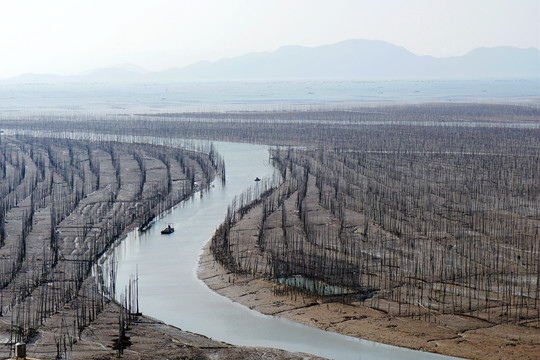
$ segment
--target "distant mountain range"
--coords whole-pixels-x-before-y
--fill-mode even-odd
[[[81,82],[170,82],[204,80],[211,81],[234,80],[274,80],[319,79],[382,80],[405,79],[465,79],[488,78],[540,78],[540,50],[535,48],[522,49],[511,47],[478,48],[463,56],[440,58],[429,56],[417,56],[404,48],[383,41],[363,40],[348,40],[336,44],[314,47],[289,46],[281,48],[273,52],[252,53],[232,58],[226,58],[213,62],[203,61],[188,66],[157,72],[151,72],[131,64],[95,70],[78,76],[65,76],[26,74],[4,81],[20,83]]]

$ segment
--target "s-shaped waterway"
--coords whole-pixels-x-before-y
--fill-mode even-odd
[[[211,238],[215,230],[224,219],[229,205],[235,196],[254,185],[254,178],[271,178],[275,170],[269,163],[268,147],[248,144],[215,142],[218,152],[225,158],[227,178],[224,187],[219,180],[214,182],[214,187],[184,202],[165,215],[153,226],[143,234],[133,231],[115,250],[115,256],[118,263],[117,289],[123,289],[137,271],[139,278],[139,305],[142,313],[156,318],[185,330],[205,335],[214,339],[237,345],[279,348],[294,352],[303,352],[334,359],[450,359],[450,357],[391,346],[325,331],[285,319],[264,315],[232,301],[210,290],[196,275],[198,260],[204,246]],[[159,231],[168,224],[173,224],[175,233],[163,237]]]

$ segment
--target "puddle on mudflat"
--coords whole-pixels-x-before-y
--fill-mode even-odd
[[[284,277],[272,279],[275,282],[285,285],[293,287],[313,293],[325,296],[345,295],[357,292],[340,286],[334,285],[329,284],[322,281],[308,278],[301,276],[293,276],[289,277]]]

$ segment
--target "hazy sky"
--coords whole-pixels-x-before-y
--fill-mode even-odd
[[[133,63],[155,71],[185,65],[201,60],[214,60],[256,51],[272,51],[284,45],[316,46],[356,38],[387,41],[404,47],[416,54],[441,57],[459,55],[481,46],[491,47],[504,45],[540,48],[540,0],[266,0],[46,0],[0,0],[0,78],[31,72],[40,73],[74,74],[101,67],[126,63]]]

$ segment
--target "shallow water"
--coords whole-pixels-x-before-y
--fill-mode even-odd
[[[208,336],[215,339],[238,345],[258,346],[279,348],[291,351],[299,351],[336,359],[426,359],[447,358],[438,355],[394,347],[328,332],[287,320],[260,314],[217,294],[209,289],[196,275],[198,259],[204,245],[212,236],[216,228],[223,220],[228,206],[234,197],[245,189],[256,184],[253,180],[255,177],[270,178],[275,170],[269,165],[267,147],[247,144],[216,143],[218,150],[225,158],[227,169],[227,183],[224,187],[217,181],[215,187],[202,195],[196,194],[193,199],[185,202],[163,217],[145,233],[132,232],[114,251],[118,264],[118,276],[117,289],[125,288],[132,274],[139,273],[139,301],[141,313],[157,318],[182,329]],[[163,236],[159,231],[171,223],[175,228],[174,234]]]
[[[308,278],[300,276],[292,276],[294,277],[280,278],[274,279],[276,282],[297,288],[302,290],[306,290],[321,295],[341,295],[353,293],[353,291],[339,286],[327,284],[321,281],[315,280]]]
[[[104,83],[86,84],[82,83],[66,84],[11,84],[0,81],[0,115],[65,111],[74,112],[102,112],[118,114],[213,110],[278,110],[295,106],[325,106],[376,103],[380,104],[434,102],[480,102],[537,101],[540,96],[540,79],[484,79],[482,80],[442,80],[348,81],[277,81],[174,83],[142,83],[126,84]]]

